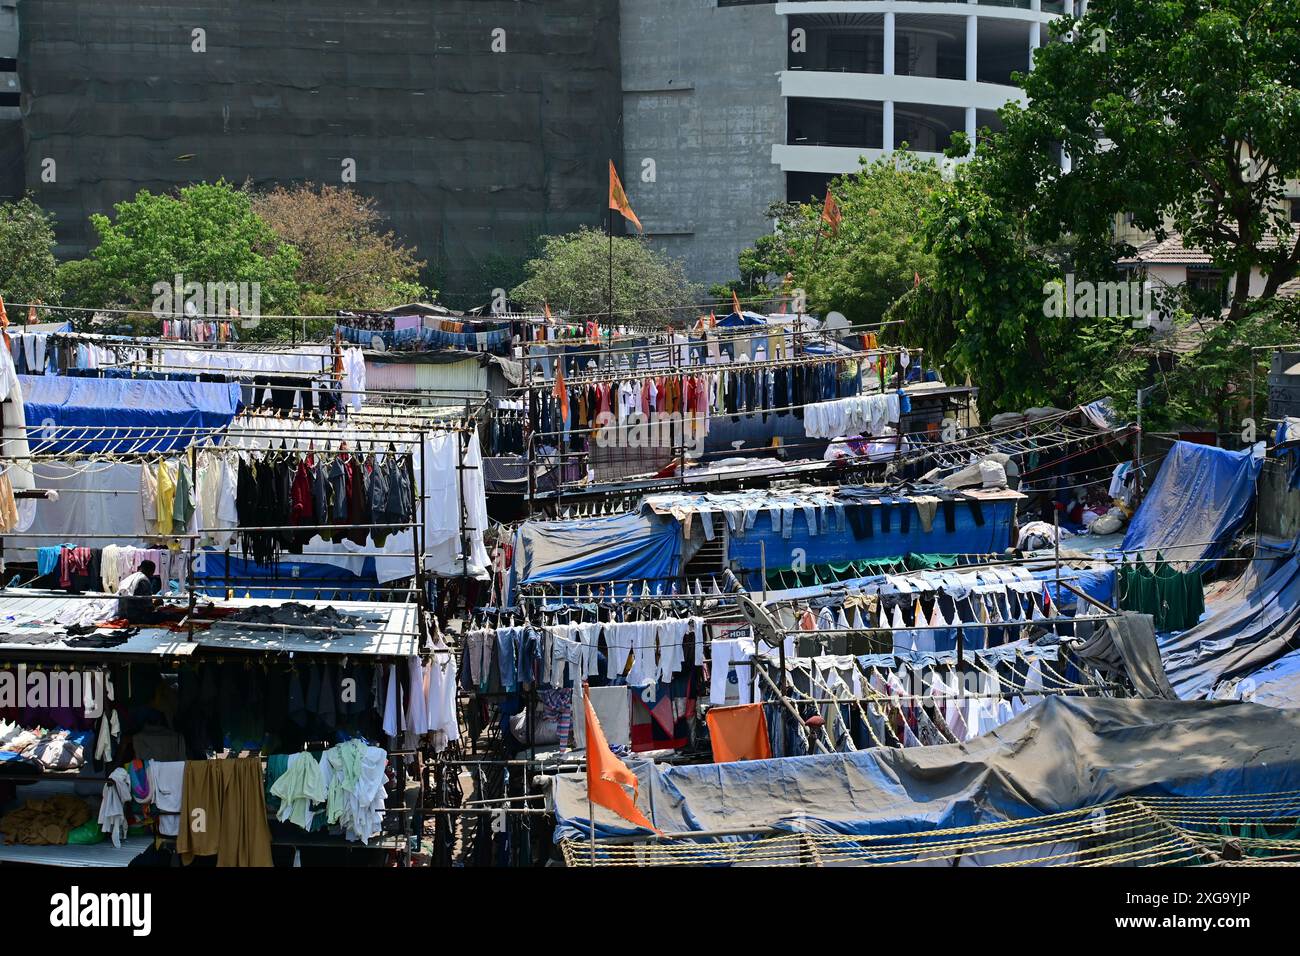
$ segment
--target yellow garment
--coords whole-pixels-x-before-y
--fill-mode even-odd
[[[92,815],[89,805],[81,799],[67,795],[58,795],[46,800],[30,799],[23,806],[0,818],[0,828],[6,844],[39,845],[66,845],[70,831],[89,821]]]
[[[7,533],[15,531],[18,525],[18,515],[16,502],[11,482],[7,474],[0,472],[0,532]]]
[[[195,856],[217,856],[217,867],[268,867],[272,865],[271,840],[267,817],[261,759],[257,758],[187,761],[184,774],[181,824],[176,847],[184,864],[189,865]]]
[[[172,530],[172,518],[177,476],[170,462],[163,459],[158,465],[157,476],[157,520],[154,532],[158,534],[170,534]]]

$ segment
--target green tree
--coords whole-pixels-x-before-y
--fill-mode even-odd
[[[543,238],[541,257],[529,261],[525,267],[528,278],[509,292],[511,298],[539,309],[546,303],[555,312],[564,311],[576,315],[597,315],[610,309],[610,246],[608,236],[597,230],[585,227],[576,232]],[[654,250],[647,239],[615,236],[613,240],[613,309],[617,318],[661,323],[695,317],[687,312],[698,301],[703,292],[688,280],[680,263]]]
[[[774,291],[803,290],[809,312],[839,311],[855,324],[878,324],[893,302],[914,286],[917,277],[928,277],[938,268],[934,255],[924,248],[917,211],[926,206],[945,183],[939,165],[904,151],[863,165],[859,171],[834,178],[830,187],[843,218],[836,232],[822,220],[823,202],[775,204],[768,212],[778,223],[773,234],[762,236],[739,256],[740,283],[735,287],[742,297],[762,297]]]
[[[1286,181],[1300,173],[1300,0],[1167,0],[1163,3],[1093,0],[1084,17],[1054,23],[1055,41],[1037,52],[1033,73],[1022,77],[1029,103],[1002,109],[1003,132],[982,135],[979,150],[924,214],[927,246],[940,260],[931,301],[899,302],[898,310],[917,320],[939,311],[951,320],[950,361],[979,381],[984,411],[1085,400],[1106,389],[1131,408],[1133,387],[1151,380],[1151,353],[1142,334],[1116,318],[1056,319],[1041,313],[1045,291],[1068,272],[1091,282],[1121,279],[1116,262],[1134,251],[1114,237],[1115,216],[1129,212],[1136,226],[1162,237],[1176,229],[1188,245],[1202,247],[1235,282],[1230,307],[1221,325],[1217,300],[1183,296],[1178,311],[1181,324],[1215,322],[1175,375],[1163,376],[1168,414],[1217,417],[1211,406],[1231,399],[1247,372],[1244,353],[1233,345],[1266,334],[1249,298],[1252,268],[1268,275],[1261,299],[1272,299],[1281,283],[1297,275],[1300,253],[1283,198]]]
[[[1228,318],[1234,322],[1245,314],[1252,268],[1269,276],[1260,298],[1268,299],[1300,269],[1300,249],[1284,198],[1287,181],[1300,173],[1300,0],[1161,0],[1092,0],[1082,18],[1055,23],[1056,34],[1073,31],[1075,42],[1050,43],[1037,53],[1033,72],[1022,78],[1029,104],[1004,109],[1005,132],[993,138],[987,151],[995,164],[1001,194],[1015,196],[1035,239],[1049,241],[1066,232],[1078,238],[1079,264],[1104,269],[1117,255],[1111,227],[1115,214],[1130,213],[1138,227],[1162,235],[1172,226],[1236,280]],[[1070,156],[1070,170],[1064,173],[1057,159],[1057,144]]]
[[[114,218],[95,214],[90,219],[99,241],[86,261],[66,264],[63,271],[75,304],[90,308],[113,306],[149,310],[159,296],[157,284],[171,285],[179,274],[185,283],[256,283],[260,291],[260,311],[269,314],[291,314],[298,309],[299,289],[295,274],[301,259],[296,249],[276,236],[268,224],[254,212],[249,194],[223,181],[186,187],[174,195],[155,195],[143,189],[133,200],[116,204]]]
[[[17,201],[0,204],[0,294],[6,302],[58,304],[62,289],[54,253],[56,242],[53,225],[53,217],[27,196]]]
[[[391,230],[386,231],[374,199],[345,188],[326,185],[305,184],[292,187],[279,187],[253,197],[252,210],[264,220],[281,240],[294,246],[301,256],[296,274],[304,315],[327,315],[339,309],[383,309],[413,301],[433,300],[437,291],[424,288],[418,280],[427,263],[416,258],[414,250],[401,244]]]

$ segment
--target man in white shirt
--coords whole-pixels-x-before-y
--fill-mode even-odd
[[[140,561],[138,570],[124,578],[118,588],[118,614],[132,624],[143,624],[152,623],[156,620],[152,596],[155,592],[153,577],[156,565],[150,560]]]

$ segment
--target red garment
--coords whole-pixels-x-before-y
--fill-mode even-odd
[[[291,484],[290,495],[290,524],[297,525],[315,524],[314,501],[310,477],[305,463],[299,463]]]

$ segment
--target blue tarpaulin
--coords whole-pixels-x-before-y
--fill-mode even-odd
[[[647,579],[652,584],[678,575],[681,552],[681,530],[676,520],[648,514],[633,514],[549,522],[524,522],[517,531],[512,576],[513,586],[536,583],[559,584],[602,584]]]
[[[742,535],[730,536],[728,558],[749,574],[746,585],[757,591],[762,587],[760,568],[783,569],[798,563],[808,566],[895,557],[911,552],[922,554],[999,554],[1011,545],[1015,500],[956,501],[952,507],[953,530],[949,531],[944,506],[938,507],[929,530],[924,530],[913,502],[900,496],[894,504],[845,504],[845,527],[841,531],[835,511],[812,509],[818,533],[812,534],[805,511],[800,506],[793,509],[794,526],[790,537],[772,527],[771,513],[759,513],[753,526]],[[982,525],[976,524],[977,509]]]
[[[34,453],[163,452],[190,446],[195,432],[228,426],[240,407],[240,386],[236,383],[180,382],[127,379],[104,379],[58,376],[19,376],[30,442]]]
[[[232,554],[228,559],[223,552],[208,549],[201,552],[202,560],[198,562],[194,576],[196,589],[212,596],[222,596],[228,588],[235,597],[270,598],[285,600],[309,600],[325,598],[340,600],[370,600],[374,598],[373,590],[379,587],[373,557],[366,557],[359,574],[335,565],[309,561],[289,553],[282,553],[277,566],[261,565]]]
[[[681,766],[628,762],[641,781],[637,804],[664,832],[711,831],[763,827],[824,833],[904,834],[1034,817],[1084,808],[1128,795],[1207,796],[1300,791],[1300,714],[1246,703],[1050,697],[989,733],[963,744],[898,749],[890,748],[767,760]],[[590,835],[585,773],[559,774],[555,786],[557,838],[585,839]],[[644,833],[600,807],[596,812],[597,837]],[[1294,819],[1300,809],[1300,794],[1278,804],[1278,814]]]
[[[1160,642],[1161,656],[1168,679],[1181,699],[1205,698],[1222,680],[1245,676],[1274,661],[1294,648],[1300,633],[1300,554],[1281,561],[1240,603],[1218,612],[1193,628]]]
[[[1263,705],[1287,709],[1300,708],[1300,651],[1294,651],[1242,679],[1235,695]]]
[[[1256,481],[1262,466],[1262,458],[1251,451],[1230,451],[1210,446],[1178,441],[1171,450],[1130,524],[1122,546],[1125,552],[1140,552],[1149,561],[1159,552],[1169,561],[1193,564],[1221,555],[1247,516],[1256,492]]]

